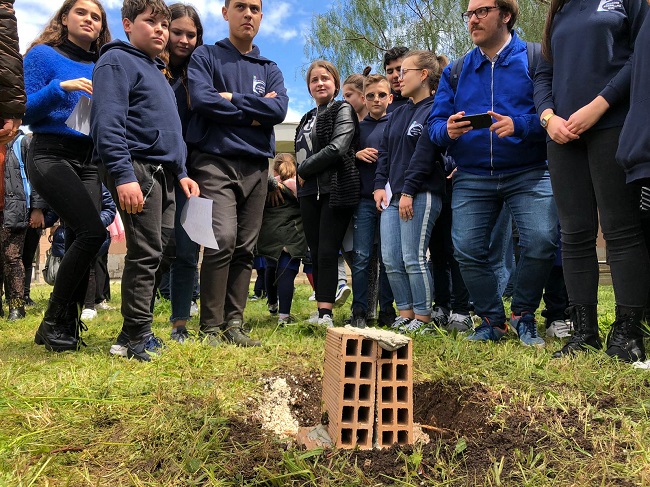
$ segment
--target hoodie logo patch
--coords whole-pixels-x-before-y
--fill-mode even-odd
[[[253,78],[253,92],[263,97],[266,93],[266,85],[265,81],[258,79],[255,75]]]
[[[422,136],[421,135],[423,131],[423,125],[417,122],[418,121],[413,121],[407,130],[407,136],[416,137]]]
[[[599,7],[598,5],[597,12],[624,11],[624,7],[621,0],[600,0]]]

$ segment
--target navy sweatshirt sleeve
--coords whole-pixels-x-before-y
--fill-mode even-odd
[[[420,192],[423,186],[430,178],[434,171],[439,150],[424,133],[418,140],[415,150],[409,164],[404,173],[404,182],[402,192],[412,196]]]
[[[542,113],[548,109],[552,109],[555,113],[555,106],[552,94],[553,68],[552,63],[544,59],[541,59],[536,71],[534,79],[534,100],[538,116],[540,119]]]
[[[625,64],[616,75],[612,78],[604,89],[599,93],[611,106],[629,97],[630,89],[632,63],[631,60],[632,55],[631,53]],[[636,38],[642,25],[648,10],[648,3],[644,0],[629,0],[624,3],[628,18],[629,26],[630,30],[629,49],[633,50]]]
[[[100,218],[104,226],[107,227],[114,221],[116,214],[116,205],[108,189],[102,184],[102,202],[100,214]]]
[[[355,131],[355,119],[356,115],[351,105],[347,103],[343,103],[339,109],[336,116],[335,127],[328,145],[322,148],[317,152],[302,162],[298,167],[298,173],[301,178],[306,179],[318,174],[341,161],[342,156],[348,149],[354,137]]]
[[[435,94],[435,102],[432,107],[432,109],[427,121],[428,132],[431,141],[438,146],[445,147],[450,145],[455,141],[449,135],[447,131],[447,121],[450,116],[455,113],[454,100],[454,93],[450,84],[450,72],[452,64],[449,64],[443,71],[438,88]]]
[[[221,96],[219,91],[214,87],[213,74],[215,69],[212,64],[212,58],[206,46],[200,46],[192,54],[188,68],[188,74],[191,108],[194,112],[219,123],[227,123],[237,125],[249,126],[254,121],[242,109]]]
[[[93,99],[91,118],[91,133],[93,137],[95,148],[107,170],[115,180],[116,186],[138,181],[133,168],[127,141],[127,119],[129,108],[129,80],[125,69],[118,63],[108,63],[97,66],[93,75],[93,90],[96,95]]]
[[[388,181],[389,177],[388,144],[389,146],[389,135],[391,128],[392,116],[388,121],[383,133],[379,150],[374,186],[375,191],[380,189],[384,189]]]
[[[267,93],[276,91],[276,97],[272,98],[261,97],[255,94],[250,94],[232,93],[232,104],[237,108],[241,109],[244,114],[249,118],[258,122],[262,125],[268,125],[273,126],[283,122],[287,112],[289,99],[287,95],[283,77],[281,72],[275,64],[269,65],[269,74],[267,81],[266,89]]]

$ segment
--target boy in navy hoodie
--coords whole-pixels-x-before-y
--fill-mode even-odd
[[[189,124],[186,137],[188,144],[194,147],[188,166],[189,172],[199,185],[203,196],[213,200],[213,228],[220,250],[205,249],[201,270],[201,293],[200,330],[207,343],[215,345],[222,339],[240,346],[259,346],[260,342],[247,336],[243,328],[243,316],[252,270],[253,250],[261,224],[267,190],[268,160],[274,156],[273,126],[282,122],[287,114],[288,100],[282,74],[275,63],[262,57],[253,40],[259,29],[262,18],[262,0],[226,0],[221,12],[229,25],[229,37],[211,45],[200,46],[193,53],[188,68],[188,82],[193,116]]]
[[[164,245],[162,228],[174,228],[174,185],[177,181],[188,196],[199,194],[198,185],[188,177],[185,168],[186,150],[174,94],[161,70],[166,66],[157,56],[162,52],[168,41],[171,12],[162,0],[125,0],[122,8],[123,26],[130,43],[117,40],[103,47],[93,73],[93,102],[91,114],[91,133],[95,146],[95,160],[102,162],[105,182],[119,206],[125,229],[127,249],[121,287],[123,327],[116,344],[111,347],[111,354],[147,361],[162,348],[162,343],[151,331],[152,314],[150,308],[156,271],[160,262]]]
[[[371,266],[377,266],[376,260],[372,261],[373,250],[378,232],[379,222],[379,214],[376,209],[373,197],[374,183],[380,144],[388,120],[387,109],[393,99],[389,82],[386,77],[376,74],[366,77],[364,84],[364,101],[368,114],[359,124],[360,132],[359,147],[361,148],[356,154],[356,165],[359,171],[361,183],[360,192],[361,198],[353,216],[354,221],[352,280],[353,293],[352,312],[352,326],[365,328],[369,307],[376,307],[376,303],[369,303],[369,283]],[[380,286],[381,317],[383,312],[390,314],[384,302],[387,287],[390,308],[392,308],[392,295],[387,281],[384,286]],[[389,324],[395,320],[395,310],[392,314]]]

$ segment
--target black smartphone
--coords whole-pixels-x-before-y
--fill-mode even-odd
[[[467,115],[456,121],[459,122],[469,121],[473,129],[478,129],[489,128],[493,124],[492,117],[487,113],[481,113],[483,114]]]

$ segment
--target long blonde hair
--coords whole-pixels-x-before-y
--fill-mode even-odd
[[[273,169],[278,175],[282,181],[292,178],[296,178],[296,160],[291,154],[287,153],[280,153],[275,156],[273,163]]]

